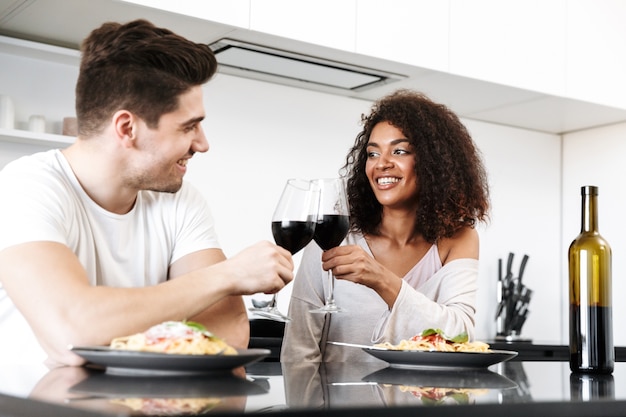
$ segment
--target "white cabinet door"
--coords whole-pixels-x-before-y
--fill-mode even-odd
[[[566,0],[506,0],[451,0],[450,41],[450,72],[470,77],[554,95],[564,95],[565,86]]]
[[[379,0],[358,0],[357,15],[357,37],[356,52],[362,54],[440,71],[449,71],[448,49],[450,27],[449,22],[449,2],[445,1],[421,0],[388,0],[383,3]]]
[[[568,39],[566,54],[567,62],[566,82],[567,86],[567,95],[579,99],[622,108],[626,108],[626,82],[624,78],[626,71],[626,55],[624,45],[626,38],[626,26],[623,21],[626,16],[626,2],[615,0],[593,1],[568,1],[568,25],[567,29]]]
[[[178,0],[174,1],[170,0],[123,0],[128,3],[132,3],[184,15],[191,16],[206,20],[244,28],[248,28],[249,24],[250,4],[250,0]]]
[[[281,0],[252,0],[251,5],[250,29],[296,40],[347,51],[354,52],[355,46],[356,0],[327,0],[305,1]]]

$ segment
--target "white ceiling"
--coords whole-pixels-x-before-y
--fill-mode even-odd
[[[144,18],[174,31],[197,42],[212,43],[223,38],[239,40],[312,56],[407,76],[403,80],[359,92],[347,91],[268,77],[263,80],[313,89],[324,92],[368,100],[374,100],[398,88],[413,88],[424,92],[434,99],[447,105],[461,117],[545,132],[560,134],[626,121],[626,110],[534,92],[412,66],[287,39],[132,4],[113,0],[0,0],[0,34],[30,40],[77,49],[81,40],[87,36],[90,31],[106,21],[117,21],[124,22],[138,18]]]

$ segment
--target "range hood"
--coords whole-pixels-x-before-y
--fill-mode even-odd
[[[297,83],[313,84],[321,86],[357,92],[366,90],[406,78],[405,76],[330,60],[225,38],[212,43],[210,47],[215,53],[222,71],[229,74],[279,83],[293,85]]]

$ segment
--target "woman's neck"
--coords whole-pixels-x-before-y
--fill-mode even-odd
[[[417,241],[421,240],[421,236],[416,235],[415,229],[416,215],[415,211],[397,210],[384,209],[383,213],[382,220],[379,226],[377,235],[386,239],[391,240],[402,246],[414,243]]]

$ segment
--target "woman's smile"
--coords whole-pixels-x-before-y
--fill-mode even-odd
[[[372,130],[367,147],[368,157],[366,161],[365,171],[378,201],[384,206],[413,205],[417,194],[417,178],[415,170],[415,157],[413,149],[409,141],[401,130],[387,122],[380,122]]]
[[[386,176],[384,177],[380,177],[376,179],[377,184],[380,186],[387,186],[392,185],[398,183],[401,179],[397,177],[394,177]]]

